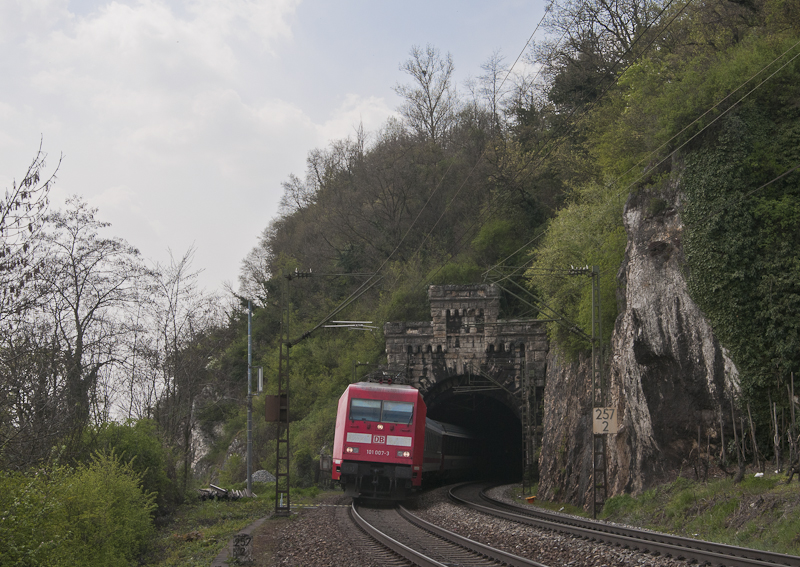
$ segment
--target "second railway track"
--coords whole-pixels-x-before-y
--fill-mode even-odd
[[[514,505],[488,497],[482,485],[465,484],[452,488],[449,494],[453,500],[480,512],[515,522],[595,541],[600,541],[627,549],[633,549],[648,554],[659,555],[698,564],[732,567],[770,567],[781,566],[800,567],[800,557],[713,543],[584,519],[532,508]]]

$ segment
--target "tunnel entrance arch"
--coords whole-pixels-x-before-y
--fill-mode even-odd
[[[436,383],[423,397],[428,409],[428,416],[432,419],[461,426],[469,430],[483,440],[485,457],[485,472],[492,478],[500,478],[517,481],[524,467],[522,425],[524,417],[521,406],[523,402],[522,390],[518,388],[514,391],[479,375],[464,374],[449,377]]]
[[[544,392],[548,344],[544,322],[534,319],[499,319],[501,293],[499,287],[491,284],[428,286],[428,296],[431,307],[431,322],[389,322],[384,325],[387,359],[390,368],[403,368],[408,381],[420,390],[428,406],[430,418],[461,425],[467,408],[471,406],[482,415],[493,415],[496,422],[507,424],[507,438],[517,438],[516,453],[528,474],[534,467],[533,458],[541,438],[542,399]],[[512,423],[516,423],[516,433],[512,433]]]

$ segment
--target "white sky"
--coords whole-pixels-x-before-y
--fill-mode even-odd
[[[148,260],[168,262],[168,248],[179,259],[190,246],[196,246],[193,268],[203,270],[201,284],[212,291],[227,281],[236,287],[241,261],[256,244],[259,234],[277,214],[282,182],[292,173],[304,177],[307,152],[353,134],[360,121],[369,133],[378,129],[400,104],[392,86],[410,81],[399,69],[413,45],[431,44],[454,57],[458,89],[465,94],[464,79],[481,75],[480,67],[496,49],[512,64],[541,18],[546,2],[514,0],[334,0],[0,0],[0,191],[10,188],[13,179],[20,180],[43,138],[50,168],[64,155],[51,201],[59,208],[67,196],[77,194],[99,210],[98,219],[113,223],[108,232],[138,247]]]

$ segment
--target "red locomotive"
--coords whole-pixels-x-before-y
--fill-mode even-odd
[[[334,442],[332,480],[340,482],[348,496],[401,499],[422,485],[423,478],[438,477],[454,477],[473,470],[477,463],[477,440],[463,428],[427,419],[427,408],[418,390],[408,385],[361,382],[348,386],[339,401]]]

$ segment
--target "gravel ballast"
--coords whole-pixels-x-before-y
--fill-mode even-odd
[[[407,502],[407,507],[419,517],[477,541],[550,566],[599,567],[622,567],[635,566],[670,567],[685,566],[686,562],[623,549],[602,543],[592,542],[495,518],[456,505],[448,499],[446,487],[425,493]],[[367,536],[353,525],[348,514],[350,499],[341,494],[334,493],[326,497],[322,505],[299,510],[297,514],[288,519],[268,521],[254,534],[254,565],[262,567],[284,566],[299,567],[322,566],[351,567],[384,567],[389,563],[368,546]]]

